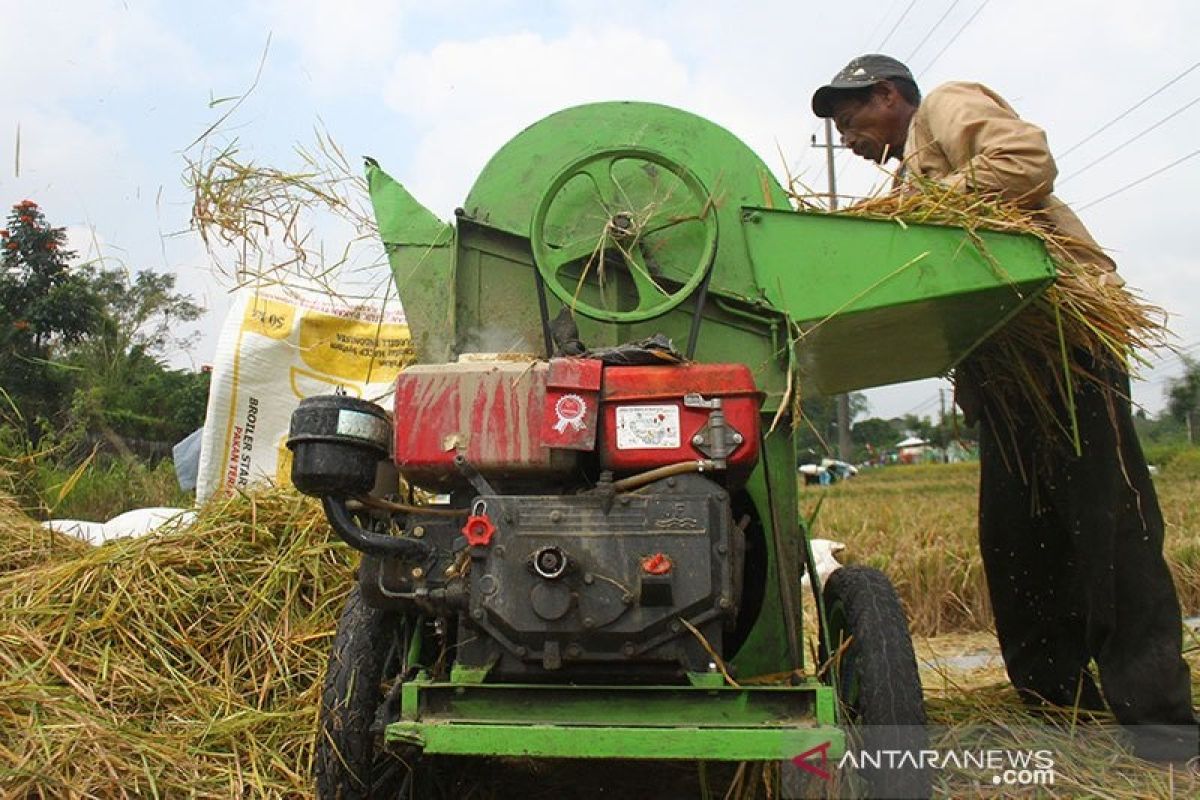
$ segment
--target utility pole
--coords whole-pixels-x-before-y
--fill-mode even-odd
[[[812,146],[825,148],[828,182],[828,204],[830,212],[837,210],[838,206],[835,165],[835,150],[842,147],[834,144],[832,120],[824,118],[825,144],[816,144],[814,135]],[[838,449],[840,459],[849,462],[852,456],[852,444],[850,434],[850,413],[849,394],[843,394],[836,397],[837,407]]]
[[[946,416],[945,393],[944,387],[939,386],[939,409],[938,432],[939,446],[942,451],[942,459],[943,463],[948,463],[949,459],[949,447],[950,441],[946,431]]]

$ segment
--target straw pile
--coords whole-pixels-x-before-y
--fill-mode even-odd
[[[990,258],[977,230],[989,230],[1034,235],[1042,239],[1058,269],[1058,280],[1021,314],[976,351],[955,376],[960,392],[979,380],[979,376],[986,376],[988,401],[996,406],[1000,424],[1033,416],[1042,441],[1079,450],[1078,433],[1074,422],[1072,398],[1084,381],[1110,390],[1088,365],[1111,363],[1125,365],[1144,359],[1143,352],[1167,345],[1166,312],[1147,303],[1130,289],[1102,284],[1103,267],[1079,257],[1078,243],[1044,227],[1029,210],[999,199],[957,192],[936,181],[906,178],[906,191],[870,198],[838,213],[891,220],[898,224],[929,223],[964,227],[985,258]],[[810,207],[809,196],[793,193],[793,197],[802,207]],[[1001,281],[1005,278],[1001,265],[992,263]]]
[[[37,550],[24,535],[4,536],[0,588],[0,796],[67,797],[195,797],[304,796],[311,793],[310,768],[319,691],[335,621],[351,583],[348,549],[331,541],[319,508],[310,501],[282,493],[210,504],[192,529],[177,533],[116,541],[98,548],[65,547]]]
[[[337,618],[352,582],[350,550],[332,540],[318,505],[291,493],[271,493],[209,502],[189,531],[111,542],[95,549],[49,533],[15,511],[1,520],[24,533],[0,538],[0,731],[0,797],[309,797],[313,794],[312,766],[321,684]],[[453,759],[437,768],[454,785],[447,796],[470,796],[482,800],[516,797],[607,796],[724,796],[746,800],[763,796],[774,773],[727,764],[621,762],[547,764],[520,759]]]
[[[312,795],[311,767],[320,686],[337,616],[351,582],[349,550],[331,541],[317,505],[291,494],[275,493],[210,503],[190,531],[113,542],[95,549],[55,536],[0,506],[0,599],[0,797],[302,797]],[[555,764],[488,760],[456,761],[440,767],[464,795],[477,798],[595,796],[779,797],[769,788],[779,772],[726,764]],[[1152,768],[1129,757],[1116,741],[1095,748],[1089,761],[1067,746],[1073,727],[1062,730],[1060,790],[1063,795],[1098,792],[1114,798],[1194,796],[1197,778]],[[1031,721],[1010,688],[991,674],[983,691],[960,677],[925,675],[932,724],[1021,728]],[[939,795],[971,796],[975,774],[939,777]],[[1200,651],[1193,645],[1189,657],[1200,681]],[[957,746],[949,731],[937,746]],[[1012,748],[1029,746],[1014,733]]]
[[[935,797],[1101,797],[1116,800],[1143,800],[1147,798],[1195,798],[1200,790],[1200,771],[1180,764],[1147,762],[1136,757],[1129,750],[1126,735],[1107,714],[1090,714],[1069,709],[1043,710],[1034,715],[1023,705],[999,668],[978,670],[974,676],[931,665],[923,673],[932,746],[943,752],[976,748],[1014,752],[1048,750],[1054,762],[1054,783],[1041,786],[1006,786],[999,790],[988,781],[988,771],[949,768],[937,774],[934,793]],[[1197,657],[1192,652],[1193,692],[1199,691]]]
[[[10,572],[82,552],[87,549],[87,545],[74,538],[43,528],[23,513],[9,497],[0,493],[0,577]]]

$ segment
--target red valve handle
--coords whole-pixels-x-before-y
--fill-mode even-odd
[[[473,546],[488,546],[496,530],[495,526],[486,514],[470,515],[464,524],[462,531],[468,543]]]
[[[641,561],[641,566],[644,572],[651,575],[664,575],[669,573],[674,565],[666,554],[660,552],[653,555],[644,557]]]

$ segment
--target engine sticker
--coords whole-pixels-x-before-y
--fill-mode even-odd
[[[677,449],[681,446],[680,431],[680,415],[678,406],[670,405],[656,405],[652,406],[621,406],[616,409],[617,449]]]
[[[387,422],[373,415],[348,409],[341,409],[338,414],[336,434],[387,444],[390,437],[389,427]]]
[[[582,431],[586,426],[586,416],[588,409],[586,401],[579,394],[566,394],[557,400],[554,409],[557,419],[553,429],[559,433],[564,433],[568,426],[575,431]]]

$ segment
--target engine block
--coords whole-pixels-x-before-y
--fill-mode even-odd
[[[727,491],[707,478],[695,474],[665,478],[632,493],[593,492],[574,495],[481,495],[474,500],[473,512],[492,521],[495,529],[486,545],[468,546],[460,535],[424,573],[430,577],[419,582],[386,561],[362,565],[363,591],[378,598],[406,598],[458,621],[456,663],[461,667],[484,668],[498,678],[602,678],[635,662],[646,677],[708,670],[712,659],[703,643],[721,653],[723,637],[736,621],[744,547],[743,531],[733,524]],[[444,542],[448,532],[444,523],[430,532]]]

